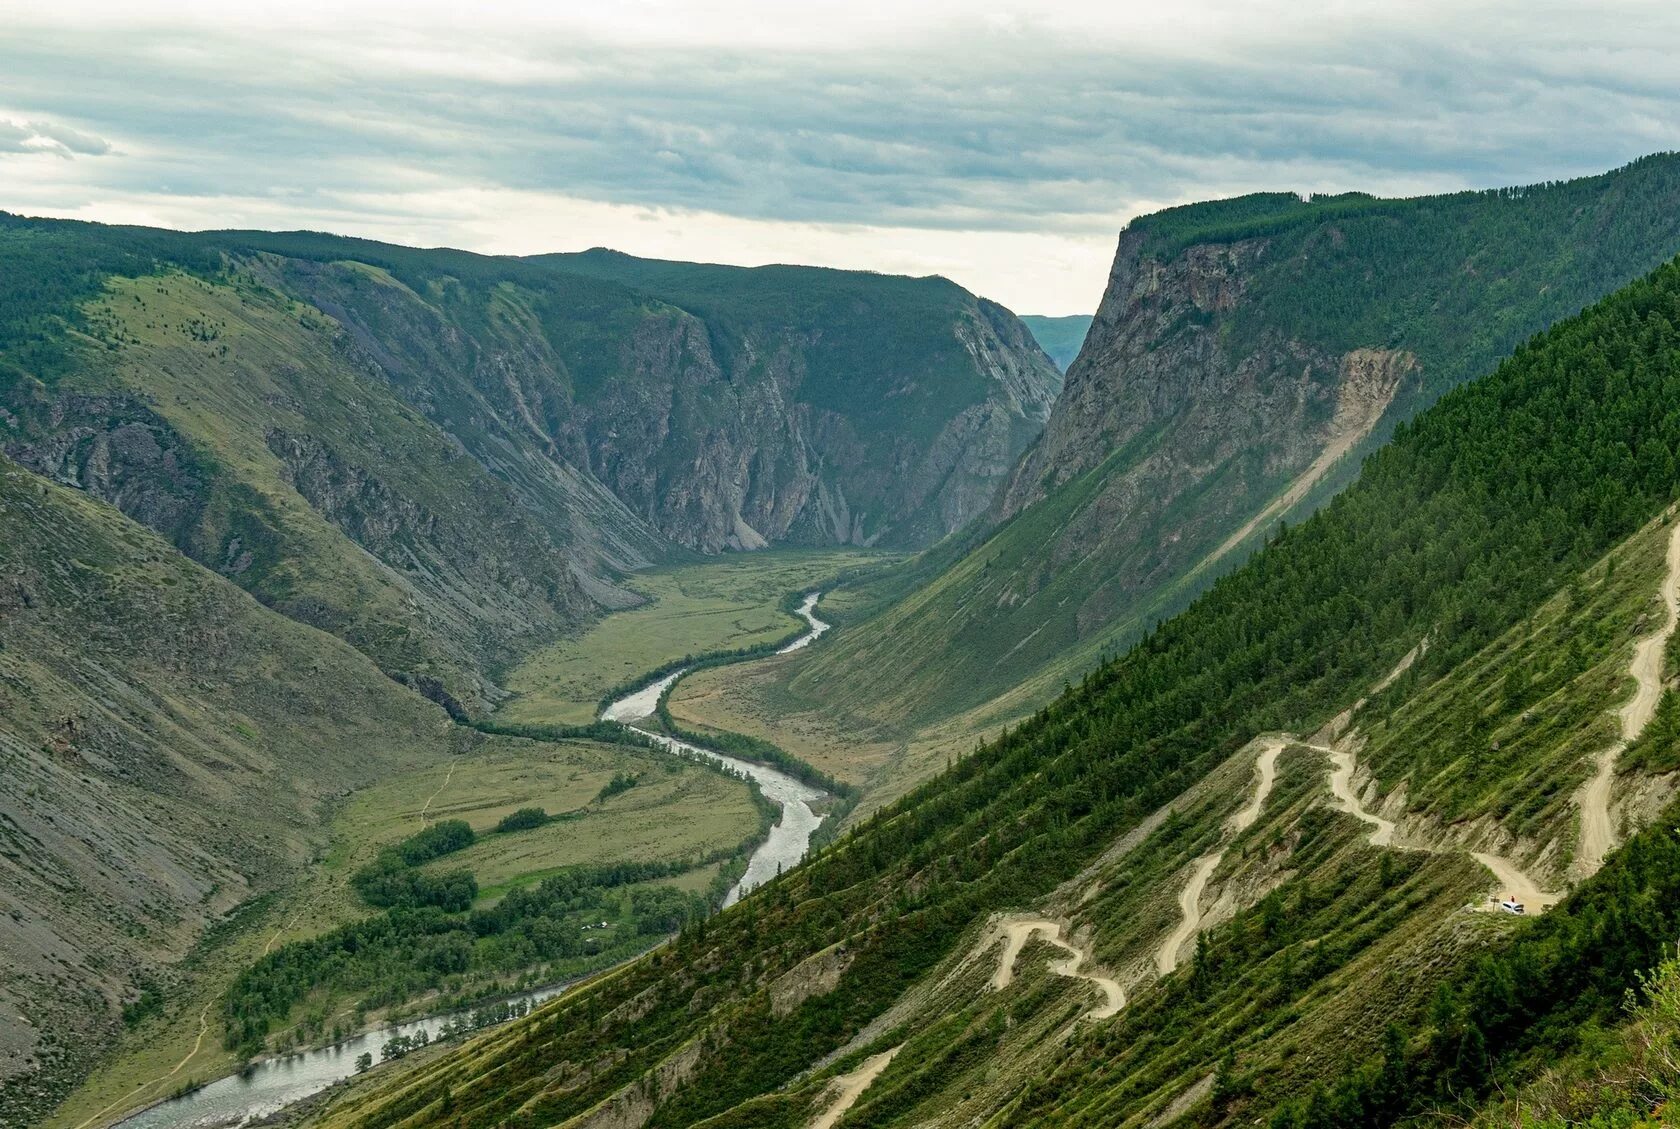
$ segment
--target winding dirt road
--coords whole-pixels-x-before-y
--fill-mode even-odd
[[[1007,922],[1003,924],[1004,949],[991,982],[993,989],[1005,989],[1013,980],[1015,964],[1022,948],[1034,933],[1040,934],[1050,944],[1063,951],[1067,956],[1050,964],[1051,971],[1060,976],[1083,980],[1094,985],[1104,993],[1105,1001],[1085,1013],[1084,1018],[1103,1020],[1116,1014],[1125,1006],[1126,998],[1123,988],[1113,979],[1080,970],[1087,955],[1061,938],[1061,924],[1045,919],[1028,919]]]
[[[1162,943],[1156,954],[1157,973],[1163,978],[1172,974],[1179,967],[1178,952],[1200,930],[1201,918],[1199,902],[1212,873],[1222,860],[1223,851],[1202,857],[1196,861],[1191,877],[1179,895],[1179,903],[1181,914],[1180,923]]]
[[[1330,787],[1339,807],[1372,828],[1367,839],[1372,846],[1397,849],[1437,852],[1441,849],[1425,844],[1406,842],[1399,839],[1396,824],[1365,809],[1351,785],[1357,766],[1351,751],[1310,744],[1308,747],[1327,754],[1331,760]],[[1542,912],[1561,900],[1562,893],[1544,889],[1509,857],[1489,852],[1470,852],[1470,856],[1493,875],[1499,888],[1499,896],[1521,903],[1532,912]]]
[[[1396,824],[1366,810],[1352,787],[1352,779],[1356,770],[1356,763],[1352,752],[1324,746],[1310,745],[1306,747],[1328,754],[1333,768],[1329,776],[1330,789],[1339,807],[1362,822],[1372,827],[1369,837],[1370,845],[1378,847],[1400,846],[1395,841],[1397,829]]]
[[[1179,951],[1200,931],[1201,921],[1200,901],[1208,882],[1222,860],[1224,848],[1217,852],[1197,858],[1190,878],[1181,892],[1179,899],[1181,918],[1179,925],[1162,943],[1156,953],[1157,972],[1163,978],[1172,974],[1179,967]],[[1275,781],[1277,758],[1289,742],[1282,736],[1266,739],[1256,759],[1257,776],[1254,794],[1248,804],[1229,818],[1226,825],[1227,841],[1256,823]]]
[[[1575,862],[1576,873],[1583,878],[1593,875],[1602,865],[1604,858],[1617,844],[1618,836],[1611,812],[1616,764],[1620,756],[1648,725],[1662,696],[1664,652],[1680,618],[1680,520],[1669,539],[1666,557],[1667,572],[1660,591],[1665,610],[1663,627],[1638,642],[1628,673],[1636,680],[1635,695],[1619,709],[1620,739],[1596,756],[1597,771],[1579,793],[1580,837]]]
[[[866,1059],[857,1070],[832,1080],[831,1088],[836,1094],[835,1100],[821,1115],[811,1122],[810,1129],[832,1129],[886,1068],[902,1048],[902,1044]]]

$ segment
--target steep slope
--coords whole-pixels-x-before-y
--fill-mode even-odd
[[[1680,262],[1538,336],[1488,378],[1454,390],[1367,461],[1357,483],[1054,704],[868,821],[799,868],[657,954],[453,1054],[375,1079],[318,1114],[330,1125],[452,1124],[802,1126],[818,1121],[839,1096],[847,1125],[1142,1125],[1163,1115],[1187,1124],[1376,1125],[1487,1093],[1616,1013],[1622,991],[1663,954],[1680,922],[1680,849],[1671,808],[1537,922],[1479,912],[1502,878],[1470,852],[1496,853],[1506,789],[1444,787],[1432,752],[1398,761],[1442,715],[1426,698],[1463,703],[1458,733],[1441,744],[1478,770],[1488,724],[1532,726],[1528,760],[1488,768],[1545,796],[1570,795],[1599,747],[1581,714],[1614,717],[1668,581],[1666,512],[1679,486],[1680,419],[1667,408],[1680,394]],[[1527,833],[1578,838],[1579,810],[1538,803]],[[1579,636],[1604,623],[1556,673],[1539,665],[1554,631]],[[1383,796],[1361,772],[1366,755],[1400,780]],[[1196,939],[1158,957],[1190,917]],[[1397,729],[1384,757],[1374,733]],[[1496,670],[1497,699],[1478,703]]]
[[[560,269],[618,282],[677,306],[704,322],[712,348],[696,356],[691,380],[728,382],[737,392],[743,434],[718,435],[743,487],[734,508],[753,529],[768,539],[920,547],[951,533],[983,511],[1022,449],[1037,435],[1061,387],[1060,375],[1015,315],[941,278],[909,278],[794,266],[744,268],[648,260],[597,250],[534,260]],[[628,466],[601,466],[602,477],[624,497],[626,475],[664,477],[667,465],[694,458],[683,444],[719,432],[728,416],[716,411],[698,419],[677,397],[665,394],[634,408],[673,445],[666,464],[631,457]]]
[[[478,712],[498,697],[489,677],[516,657],[636,598],[616,578],[690,549],[757,548],[772,542],[927,544],[977,514],[1046,416],[1061,380],[1014,316],[945,282],[794,268],[756,271],[664,264],[706,282],[692,293],[632,259],[631,280],[673,291],[670,300],[609,278],[600,255],[529,261],[414,249],[308,233],[180,233],[0,217],[0,449],[37,472],[94,491],[278,609],[354,642],[388,671],[458,711]]]
[[[275,888],[323,847],[327,805],[343,792],[395,772],[434,763],[448,753],[448,724],[443,711],[398,687],[349,646],[265,609],[240,590],[183,557],[159,537],[84,493],[54,486],[0,458],[0,913],[0,1123],[27,1124],[47,1109],[121,1031],[120,1012],[146,988],[167,994],[177,963],[230,908]]]
[[[1076,315],[1054,316],[1024,314],[1019,317],[1032,333],[1036,341],[1062,372],[1066,373],[1079,352],[1094,319],[1092,315]]]
[[[942,572],[882,615],[808,658],[786,688],[790,699],[915,727],[1011,696],[973,719],[979,730],[1028,712],[1089,666],[1181,607],[1287,516],[1317,504],[1354,474],[1358,455],[1448,388],[1486,369],[1528,335],[1647,270],[1680,248],[1680,157],[1661,155],[1596,178],[1510,190],[1393,201],[1355,195],[1306,201],[1284,193],[1174,209],[1135,221],[1123,235],[1102,306],[1045,431],[1017,466],[994,505],[995,532],[974,534]]]

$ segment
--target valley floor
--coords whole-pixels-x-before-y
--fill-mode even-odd
[[[588,864],[693,859],[724,855],[755,832],[763,816],[744,782],[652,752],[586,741],[553,742],[465,733],[470,749],[433,766],[361,791],[343,800],[318,860],[286,886],[240,912],[204,940],[168,990],[162,1012],[139,1023],[109,1060],[44,1123],[45,1129],[94,1129],[191,1083],[202,1083],[237,1069],[242,1060],[223,1046],[222,997],[232,979],[255,960],[285,943],[319,936],[369,912],[349,886],[349,876],[385,847],[440,819],[464,819],[482,835],[506,815],[525,806],[579,815],[518,836],[487,837],[449,861],[470,868],[478,882],[481,908],[565,868]],[[660,570],[634,578],[647,604],[609,616],[580,638],[545,648],[507,678],[518,694],[496,718],[527,724],[560,725],[592,720],[601,695],[618,683],[681,655],[781,640],[802,622],[784,608],[787,598],[844,570],[881,559],[878,554],[838,551],[741,554]],[[363,1028],[386,1013],[362,1011],[352,999],[320,999],[298,1010],[292,1031],[276,1037],[280,1046],[318,1044],[332,1031]],[[661,882],[700,894],[718,880],[719,863],[705,863]],[[637,786],[593,803],[608,782],[627,773],[638,777]],[[427,1003],[418,999],[393,1014],[425,1012]]]

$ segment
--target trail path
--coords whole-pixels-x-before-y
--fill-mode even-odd
[[[1305,746],[1327,754],[1333,766],[1329,778],[1330,789],[1339,807],[1362,822],[1372,827],[1369,837],[1370,845],[1378,847],[1400,846],[1395,842],[1396,824],[1366,810],[1351,785],[1356,768],[1355,756],[1349,751],[1326,746],[1309,745]]]
[[[448,767],[445,779],[432,794],[428,797],[419,813],[419,818],[422,828],[426,826],[428,813],[431,805],[444,790],[448,787],[453,775],[454,770],[458,763],[458,760],[452,760]]]
[[[129,1100],[143,1090],[176,1077],[200,1051],[209,1028],[209,1014],[216,1002],[212,1000],[204,1005],[199,1017],[199,1031],[192,1048],[169,1072],[137,1084],[128,1094],[115,1100],[80,1124],[76,1129],[86,1129],[118,1105]],[[288,920],[279,927],[264,945],[261,955],[269,954],[284,933],[295,926],[302,917],[317,901],[319,897],[308,901]]]
[[[86,1129],[121,1104],[132,1101],[138,1093],[160,1083],[165,1083],[178,1075],[199,1052],[209,1027],[208,1016],[216,1001],[212,1000],[204,1005],[199,1018],[199,1031],[192,1049],[167,1073],[137,1084],[126,1094],[114,1100],[78,1125],[75,1129]]]
[[[1034,933],[1042,935],[1046,941],[1069,955],[1050,964],[1051,971],[1060,976],[1084,980],[1098,987],[1105,995],[1105,1002],[1085,1013],[1085,1018],[1106,1019],[1118,1013],[1126,1004],[1124,989],[1114,979],[1079,970],[1087,957],[1082,951],[1062,939],[1060,924],[1046,919],[1029,919],[1008,922],[1003,926],[1004,949],[991,982],[993,989],[1005,989],[1013,980],[1015,964],[1022,948]]]
[[[1598,871],[1606,855],[1617,845],[1617,832],[1611,812],[1616,764],[1620,756],[1650,722],[1663,691],[1663,661],[1667,645],[1680,619],[1680,521],[1676,522],[1669,540],[1666,557],[1667,572],[1660,591],[1665,610],[1665,621],[1659,630],[1638,642],[1628,674],[1636,680],[1635,695],[1619,709],[1620,739],[1596,756],[1597,771],[1579,793],[1580,837],[1574,866],[1579,876],[1585,879]]]
[[[821,1115],[811,1122],[810,1129],[832,1129],[886,1068],[902,1048],[902,1044],[866,1059],[857,1070],[832,1080],[831,1087],[836,1093],[836,1099]]]
[[[1197,859],[1190,878],[1179,896],[1181,922],[1158,948],[1155,960],[1158,974],[1163,978],[1172,974],[1179,965],[1179,951],[1200,931],[1201,921],[1200,901],[1208,882],[1225,855],[1223,849]],[[1256,782],[1254,794],[1248,804],[1229,818],[1226,825],[1226,843],[1256,822],[1275,782],[1277,758],[1289,742],[1283,736],[1266,739],[1256,759]]]
[[[1317,745],[1305,745],[1315,750],[1326,753],[1331,759],[1330,787],[1339,807],[1372,828],[1367,839],[1372,846],[1439,853],[1442,849],[1428,844],[1407,842],[1399,838],[1396,824],[1365,809],[1351,784],[1357,765],[1352,751]],[[1542,912],[1561,900],[1562,893],[1544,889],[1511,858],[1491,852],[1473,852],[1469,854],[1495,877],[1501,896],[1521,903],[1531,912]]]
[[[1179,901],[1181,921],[1171,934],[1163,941],[1156,954],[1157,971],[1162,978],[1172,974],[1179,967],[1178,953],[1185,943],[1198,933],[1201,922],[1199,903],[1208,881],[1222,859],[1223,852],[1204,856],[1197,860],[1191,877],[1180,894]]]

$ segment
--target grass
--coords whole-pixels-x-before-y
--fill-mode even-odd
[[[442,862],[473,869],[486,904],[516,885],[540,880],[544,873],[574,864],[623,860],[683,859],[741,842],[757,828],[759,815],[745,783],[656,753],[588,742],[549,743],[493,736],[466,754],[384,781],[349,798],[333,822],[333,841],[319,862],[256,915],[214,934],[191,962],[192,974],[169,998],[162,1014],[139,1025],[108,1064],[103,1065],[45,1125],[46,1129],[72,1129],[96,1111],[117,1101],[112,1112],[164,1097],[181,1078],[213,1079],[238,1068],[238,1060],[222,1048],[218,1006],[221,992],[236,974],[274,945],[313,936],[368,912],[348,887],[349,875],[383,848],[419,830],[421,818],[465,818],[481,834],[517,807],[542,806],[552,814],[584,808],[617,772],[640,775],[639,784],[578,818],[512,834],[491,836]],[[685,890],[704,891],[719,871],[710,863],[663,882]],[[162,1080],[193,1048],[204,1006],[211,1007],[211,1022],[200,1048],[173,1078]]]
[[[606,617],[580,636],[539,649],[507,674],[504,685],[516,695],[499,709],[497,719],[517,723],[581,724],[593,720],[603,694],[673,659],[710,650],[746,647],[780,640],[802,622],[782,609],[785,596],[822,583],[841,571],[889,558],[881,554],[844,550],[780,550],[727,556],[635,574],[629,584],[648,600],[647,604]]]
[[[583,744],[553,744],[502,739],[503,746],[486,755],[474,754],[446,785],[437,770],[422,775],[430,779],[395,782],[367,794],[357,806],[377,811],[400,790],[411,811],[414,799],[431,786],[429,818],[464,818],[481,836],[473,846],[431,864],[441,868],[467,867],[479,881],[481,903],[488,903],[515,886],[530,884],[564,867],[594,862],[680,860],[735,846],[757,828],[758,814],[745,783],[662,754]],[[541,806],[552,815],[578,811],[578,818],[554,821],[533,830],[487,836],[502,816],[524,806]],[[597,805],[592,802],[606,782],[625,770],[638,775],[638,785]],[[396,824],[411,833],[416,824],[400,819]]]
[[[789,702],[778,692],[784,672],[803,657],[798,654],[697,671],[679,681],[670,693],[669,708],[679,724],[698,731],[723,730],[770,741],[795,757],[844,782],[874,787],[902,754],[905,744],[898,730],[866,718],[843,716]]]

